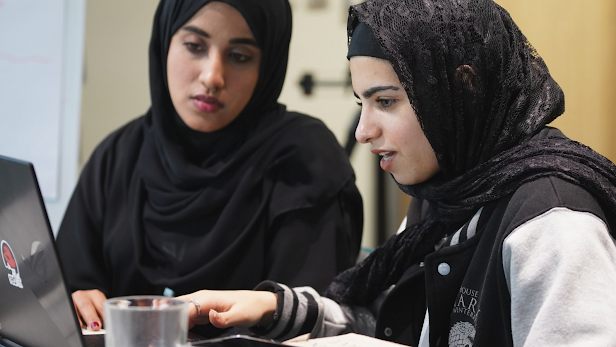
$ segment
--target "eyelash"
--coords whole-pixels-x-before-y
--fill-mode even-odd
[[[203,51],[203,47],[200,44],[192,42],[185,42],[184,44],[188,51],[194,54],[197,54],[202,52]]]
[[[380,108],[386,109],[394,105],[396,101],[395,99],[377,99],[376,102],[382,107]],[[356,102],[359,107],[363,107],[363,105],[361,101],[358,101]]]
[[[392,99],[377,99],[377,101],[381,106],[384,109],[388,108],[394,105],[396,100]]]
[[[246,63],[251,61],[252,59],[252,57],[248,55],[240,53],[234,52],[230,52],[229,55],[229,57],[233,60],[238,63]]]

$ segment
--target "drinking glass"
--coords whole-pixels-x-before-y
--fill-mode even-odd
[[[175,347],[186,346],[188,326],[188,304],[182,300],[161,296],[126,296],[108,299],[104,302],[105,328],[106,332],[105,341],[105,347]]]

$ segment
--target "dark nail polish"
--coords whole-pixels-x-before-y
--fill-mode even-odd
[[[93,330],[99,327],[99,323],[95,321],[90,324],[90,325]]]

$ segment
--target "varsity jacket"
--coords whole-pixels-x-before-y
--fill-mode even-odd
[[[263,282],[255,289],[275,291],[278,295],[278,306],[273,324],[267,329],[257,332],[268,337],[281,340],[309,332],[314,337],[354,332],[375,336],[382,339],[415,346],[521,346],[616,346],[616,247],[605,216],[598,202],[585,189],[550,176],[527,183],[509,196],[482,207],[465,225],[434,246],[435,250],[422,261],[409,267],[398,282],[369,307],[342,306],[306,287],[292,289],[274,282]],[[419,216],[410,209],[408,224],[414,223]]]

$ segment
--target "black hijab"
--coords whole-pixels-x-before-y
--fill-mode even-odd
[[[319,204],[337,194],[354,177],[351,168],[337,163],[345,163],[344,151],[324,153],[318,159],[297,157],[298,140],[285,134],[296,134],[298,127],[306,127],[307,136],[315,138],[325,137],[316,152],[324,152],[336,141],[330,134],[317,129],[312,135],[304,117],[302,123],[277,102],[285,77],[291,31],[291,11],[287,0],[217,0],[231,5],[243,15],[262,51],[262,58],[257,85],[247,105],[236,119],[223,129],[208,133],[191,130],[178,116],[171,101],[166,80],[166,70],[168,47],[174,33],[210,0],[162,0],[155,14],[149,57],[152,106],[146,115],[144,138],[136,160],[137,177],[129,187],[131,215],[130,230],[134,230],[135,255],[139,271],[149,282],[162,288],[169,287],[179,294],[203,288],[250,288],[263,279],[261,273],[241,271],[240,258],[244,263],[252,261],[256,270],[263,261],[263,250],[267,245],[256,243],[256,230],[267,230],[276,218],[287,211]],[[296,160],[299,172],[293,181],[280,181],[275,170]]]
[[[432,248],[433,242],[467,221],[481,206],[510,194],[523,184],[541,177],[555,176],[581,186],[595,196],[602,206],[612,227],[616,213],[616,169],[610,161],[583,145],[562,136],[549,137],[545,126],[564,112],[564,95],[539,55],[520,31],[507,12],[491,0],[369,0],[349,10],[348,35],[350,41],[359,22],[369,27],[402,83],[426,136],[435,152],[441,171],[428,181],[414,185],[398,185],[406,193],[429,201],[431,209],[427,217],[389,240],[362,263],[338,276],[328,289],[328,295],[343,303],[366,304],[391,285],[396,283],[407,267],[422,260]]]
[[[209,149],[223,138],[227,139],[221,147],[228,149],[228,143],[236,143],[235,139],[229,139],[228,135],[242,138],[256,120],[255,114],[262,114],[279,108],[277,101],[283,86],[287,65],[292,23],[291,11],[288,2],[282,0],[266,1],[216,0],[233,6],[240,12],[246,21],[262,51],[262,60],[259,73],[259,78],[253,94],[247,105],[237,118],[228,126],[218,131],[210,133],[203,133],[191,130],[185,126],[176,127],[171,123],[174,118],[179,125],[183,123],[178,117],[171,101],[167,85],[167,57],[169,45],[172,37],[194,14],[212,0],[186,1],[161,1],[155,15],[154,24],[150,45],[150,87],[152,103],[152,120],[161,141],[177,141],[177,134],[170,133],[179,129],[181,134],[190,137],[189,144],[198,149]]]

